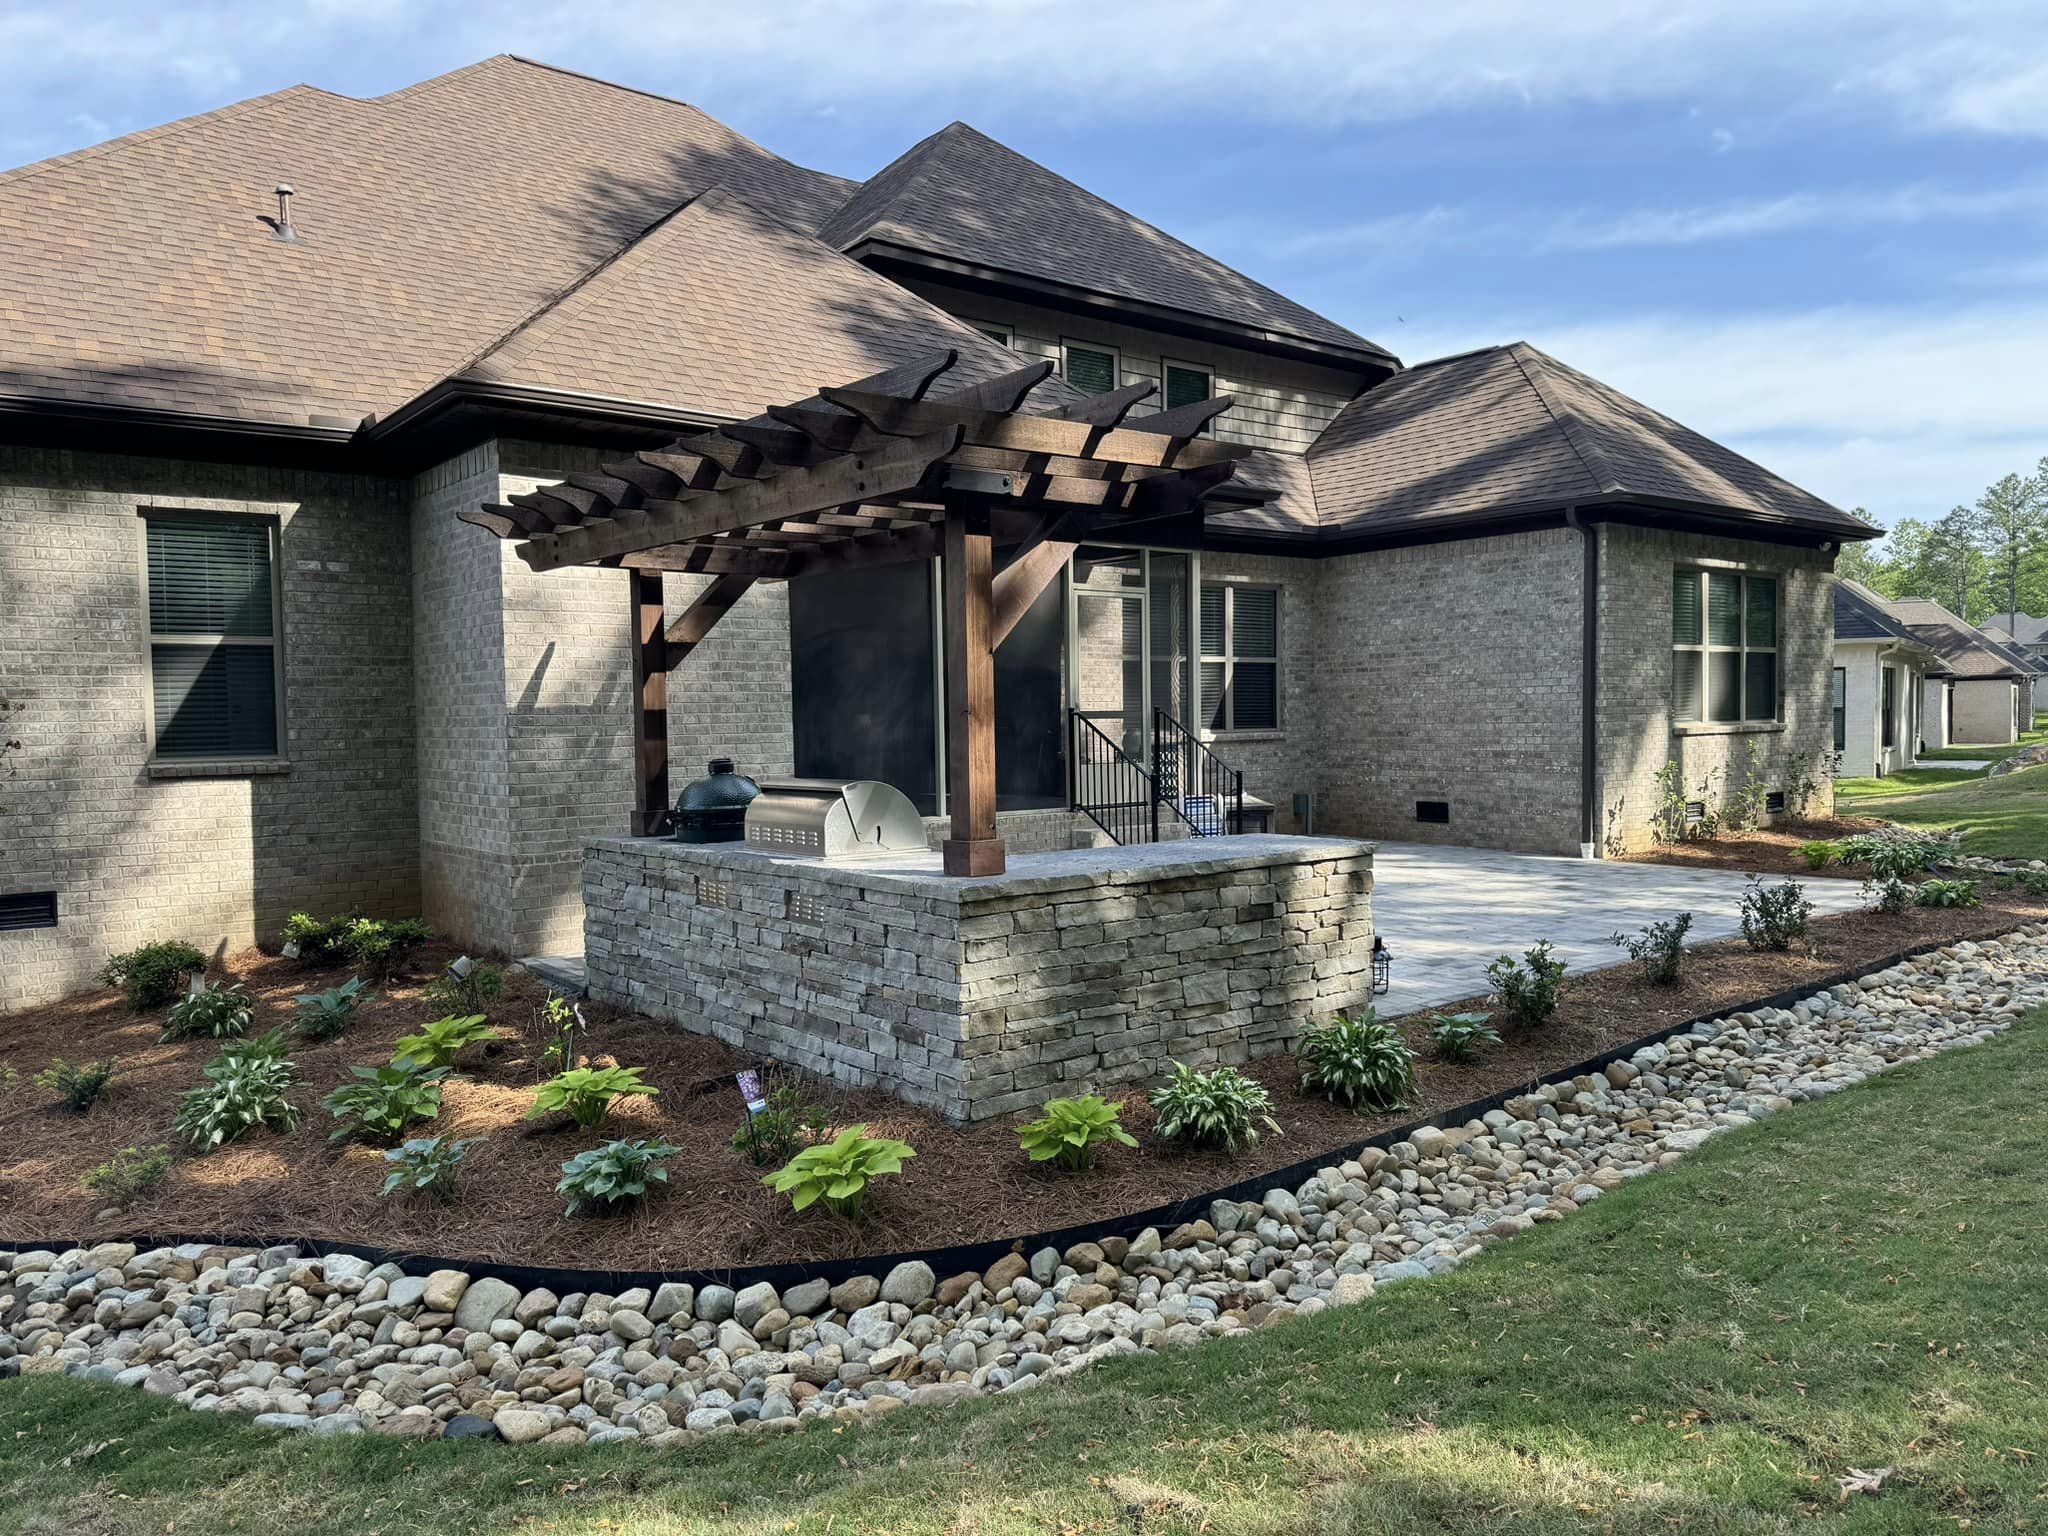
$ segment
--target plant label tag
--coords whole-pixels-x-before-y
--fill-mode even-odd
[[[736,1081],[745,1102],[750,1119],[765,1110],[767,1103],[758,1072],[750,1069],[737,1074]]]
[[[301,957],[301,949],[299,943],[295,940],[285,942],[281,947],[280,952],[283,958],[295,960]]]

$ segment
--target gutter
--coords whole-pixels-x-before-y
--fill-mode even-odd
[[[1600,858],[1599,821],[1602,794],[1598,758],[1598,661],[1599,643],[1598,602],[1600,571],[1597,525],[1585,520],[1578,506],[1564,508],[1565,525],[1581,533],[1583,546],[1582,585],[1581,687],[1580,852],[1582,859],[1593,860]]]

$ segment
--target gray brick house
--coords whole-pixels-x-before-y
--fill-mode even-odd
[[[998,654],[999,794],[1012,847],[1063,845],[1073,832],[1066,758],[1070,710],[1140,743],[1157,707],[1201,731],[1288,829],[1602,854],[1647,842],[1666,764],[1723,794],[1752,761],[1780,788],[1831,743],[1832,554],[1873,529],[1671,420],[1522,343],[1412,366],[958,123],[860,183],[793,166],[682,103],[504,56],[368,101],[301,86],[0,175],[0,687],[24,746],[0,792],[0,1010],[80,987],[106,952],[161,935],[232,947],[272,933],[290,910],[418,911],[469,945],[515,955],[579,948],[583,844],[625,830],[634,765],[624,573],[593,568],[537,575],[456,516],[672,440],[945,348],[971,383],[1040,357],[1057,365],[1041,403],[1150,382],[1168,408],[1221,393],[1234,404],[1209,430],[1258,450],[1209,498],[1205,517],[1142,548],[1083,548]],[[938,812],[934,571],[923,563],[756,586],[673,678],[667,732],[679,766],[729,753],[748,771],[881,776]],[[700,582],[669,582],[677,614]]]

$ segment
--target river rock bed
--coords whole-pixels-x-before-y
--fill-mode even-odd
[[[810,1418],[858,1419],[979,1394],[1024,1392],[1117,1355],[1179,1347],[1369,1300],[1378,1286],[1426,1279],[1533,1225],[1562,1219],[1629,1179],[1656,1172],[1715,1136],[1911,1061],[1991,1038],[2048,997],[2048,926],[2033,924],[1997,940],[1957,943],[1778,1009],[1740,1011],[1639,1050],[1599,1072],[1544,1085],[1464,1125],[1427,1127],[1250,1202],[1214,1201],[1207,1217],[1176,1228],[1003,1256],[985,1271],[938,1277],[922,1260],[831,1284],[820,1278],[787,1287],[668,1284],[614,1295],[524,1290],[490,1275],[447,1269],[419,1276],[350,1256],[305,1257],[291,1244],[255,1252],[198,1245],[0,1252],[0,1376],[57,1371],[317,1435],[376,1433],[550,1443],[689,1443],[711,1432],[791,1430]]]

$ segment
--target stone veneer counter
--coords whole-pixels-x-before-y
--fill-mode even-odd
[[[1172,1061],[1237,1063],[1287,1049],[1307,1022],[1370,1002],[1372,844],[1345,839],[1250,836],[1014,856],[1000,877],[946,878],[934,853],[828,862],[725,845],[692,846],[651,839],[607,838],[587,843],[583,874],[588,994],[852,1085],[877,1085],[956,1120],[977,1120],[1039,1105],[1045,1098],[1158,1077]]]

